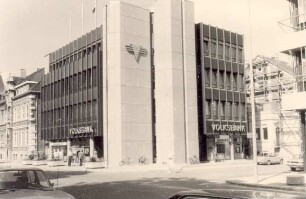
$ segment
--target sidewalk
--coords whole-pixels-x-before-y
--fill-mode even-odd
[[[20,163],[6,163],[0,164],[1,167],[30,168],[39,168],[46,171],[56,171],[58,170],[63,171],[78,171],[82,172],[86,171],[91,172],[138,172],[161,171],[166,171],[168,170],[172,172],[190,171],[194,170],[198,170],[218,168],[229,168],[234,166],[237,167],[241,167],[248,166],[254,164],[252,160],[248,160],[242,159],[244,160],[236,160],[232,161],[230,160],[219,162],[211,162],[189,165],[191,164],[177,164],[172,166],[166,165],[159,165],[155,164],[143,165],[136,164],[130,165],[120,166],[113,168],[86,169],[85,165],[81,166],[74,166],[68,167],[67,165],[63,166],[51,167],[47,165],[34,166],[32,165],[23,165]]]
[[[254,177],[235,178],[237,179],[235,179],[227,180],[226,183],[231,184],[249,187],[261,188],[270,189],[274,189],[291,191],[300,192],[306,193],[306,174],[302,172],[291,172],[290,171],[282,173],[275,175],[258,176],[258,181],[257,183]],[[304,185],[287,185],[286,180],[287,180],[287,176],[304,176]]]

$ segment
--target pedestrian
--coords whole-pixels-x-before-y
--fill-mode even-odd
[[[68,166],[71,166],[72,156],[72,148],[69,148],[68,152],[67,156],[68,154]]]
[[[79,153],[79,157],[80,165],[81,167],[83,162],[84,157],[84,153],[82,149]]]

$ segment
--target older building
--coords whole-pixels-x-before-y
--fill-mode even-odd
[[[7,147],[7,135],[8,137],[7,130],[8,116],[6,98],[6,94],[3,79],[1,75],[0,76],[0,162],[8,160],[7,159],[8,152]]]
[[[39,116],[40,112],[38,109],[40,101],[40,82],[44,73],[44,69],[40,69],[27,76],[24,71],[21,77],[17,78],[10,77],[8,81],[8,86],[11,86],[12,90],[9,89],[9,93],[13,93],[15,97],[12,97],[12,109],[13,113],[11,126],[12,128],[10,144],[11,144],[11,148],[12,160],[22,160],[27,158],[31,155],[36,156],[43,153],[43,147],[39,147],[40,141],[39,122],[40,124]]]
[[[283,94],[294,92],[296,88],[294,85],[294,81],[295,81],[293,68],[286,62],[274,57],[257,56],[253,61],[254,83],[254,87],[256,107],[256,123],[257,145],[257,152],[268,152],[272,154],[276,154],[282,156],[283,158],[287,158],[298,151],[300,147],[300,140],[294,135],[298,135],[300,130],[300,119],[298,113],[294,111],[289,111],[283,110],[281,103]],[[249,74],[249,67],[246,68],[247,74]],[[247,78],[247,83],[249,89],[249,79]],[[249,118],[250,122],[254,118]]]

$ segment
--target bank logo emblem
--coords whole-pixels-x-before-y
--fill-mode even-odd
[[[138,63],[141,56],[146,56],[147,52],[148,51],[141,46],[139,45],[129,44],[125,46],[127,47],[126,48],[129,53],[134,55],[135,60],[136,60]]]

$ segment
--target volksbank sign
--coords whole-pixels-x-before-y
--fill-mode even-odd
[[[212,127],[213,131],[223,131],[238,132],[244,132],[246,130],[245,127],[246,126],[240,125],[226,125],[216,124],[212,124]]]
[[[86,127],[72,128],[70,130],[70,135],[82,134],[87,133],[92,133],[94,132],[92,126],[84,126]]]

